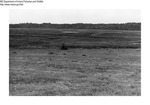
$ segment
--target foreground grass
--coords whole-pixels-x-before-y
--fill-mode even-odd
[[[80,96],[104,96],[104,95],[108,96],[112,95],[119,96],[137,96],[141,95],[141,78],[140,53],[140,49],[71,49],[64,51],[57,49],[48,49],[50,50],[44,49],[10,49],[10,59],[9,82],[9,94],[12,96],[44,96],[75,96],[73,95]]]

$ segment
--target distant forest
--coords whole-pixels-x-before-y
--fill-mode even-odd
[[[10,24],[9,27],[12,28],[49,28],[64,29],[102,29],[117,30],[141,30],[141,23],[122,23],[118,24],[120,23],[116,24],[88,24],[84,23],[68,24],[60,24],[44,23],[40,24],[34,23],[21,23],[19,24]]]

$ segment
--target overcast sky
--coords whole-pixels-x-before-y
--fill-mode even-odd
[[[20,9],[13,9],[9,11],[9,15],[10,23],[31,23],[29,22],[34,23],[118,23],[135,22],[141,22],[140,11],[141,10],[119,10],[121,9],[115,10],[73,10],[69,9],[55,10],[46,10],[42,9],[38,10],[38,9],[33,10],[25,9],[24,10]]]

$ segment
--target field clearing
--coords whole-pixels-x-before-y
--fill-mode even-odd
[[[88,30],[81,29],[10,29],[10,42],[9,65],[9,95],[12,96],[140,96],[141,94],[141,35],[140,31],[106,30],[96,30],[92,29]],[[60,50],[61,43],[64,43],[68,48],[68,50]]]

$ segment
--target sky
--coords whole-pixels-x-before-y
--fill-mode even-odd
[[[60,24],[65,23],[91,23],[95,24],[102,23],[119,23],[136,22],[141,22],[141,15],[140,10],[136,9],[135,10],[129,9],[124,10],[120,9],[116,9],[98,10],[100,9],[94,10],[90,9],[92,10],[87,9],[83,10],[79,9],[62,9],[58,10],[48,9],[10,9],[9,12],[9,22],[10,24],[23,23],[56,23]]]

